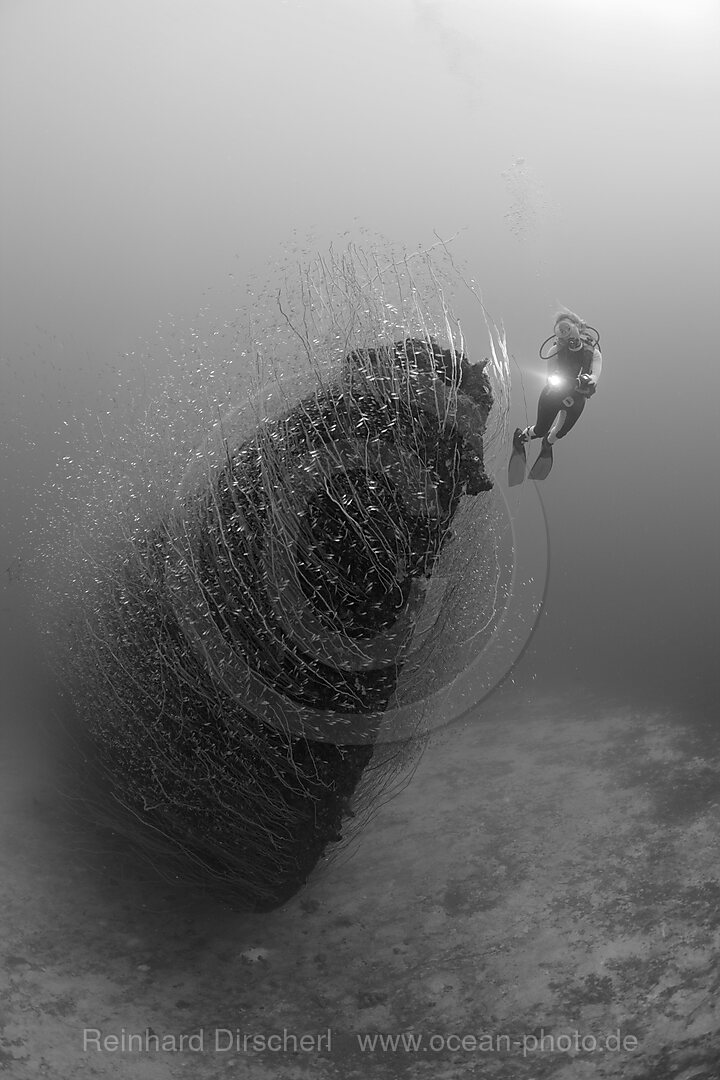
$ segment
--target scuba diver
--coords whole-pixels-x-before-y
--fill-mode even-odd
[[[595,393],[602,366],[602,356],[599,346],[599,333],[573,312],[565,311],[556,315],[553,335],[544,342],[540,349],[541,358],[547,360],[547,382],[540,395],[536,423],[524,429],[516,428],[513,438],[513,448],[508,470],[508,480],[510,487],[519,484],[525,479],[526,459],[525,444],[533,439],[542,438],[541,450],[529,474],[531,480],[544,480],[553,466],[553,444],[567,434],[576,423],[584,409],[587,399]],[[553,342],[547,353],[542,353],[548,342]]]

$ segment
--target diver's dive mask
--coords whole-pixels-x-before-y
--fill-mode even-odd
[[[559,344],[563,344],[571,351],[580,351],[583,347],[583,343],[580,336],[580,332],[577,326],[568,320],[563,319],[558,322],[555,327],[555,333]]]

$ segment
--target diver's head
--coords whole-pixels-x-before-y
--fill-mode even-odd
[[[582,347],[582,343],[580,333],[580,328],[573,320],[566,316],[559,317],[555,324],[555,333],[560,344],[565,346],[572,351],[577,351]]]

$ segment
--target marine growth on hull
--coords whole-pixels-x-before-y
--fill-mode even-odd
[[[493,486],[485,466],[485,447],[497,373],[489,359],[470,363],[434,273],[430,300],[422,295],[408,261],[393,267],[393,304],[388,303],[388,282],[359,258],[317,264],[301,277],[300,303],[304,318],[278,298],[283,324],[297,336],[301,376],[284,384],[276,366],[263,366],[254,396],[232,408],[198,448],[174,493],[105,559],[92,589],[82,588],[67,602],[65,681],[83,736],[88,767],[101,778],[112,825],[167,874],[209,891],[238,909],[267,911],[289,900],[403,771],[422,740],[423,702],[414,707],[412,730],[388,731],[387,718],[398,704],[403,675],[426,664],[442,628],[442,604],[452,603],[452,587],[428,621],[429,586],[462,501],[484,499]]]

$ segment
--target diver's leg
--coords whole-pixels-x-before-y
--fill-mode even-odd
[[[542,395],[539,403],[538,412],[539,421],[534,428],[535,433],[542,436],[542,443],[540,452],[529,474],[530,479],[536,481],[544,480],[549,474],[553,465],[553,445],[567,424],[569,411],[564,405],[563,398],[556,394],[548,394],[545,402]]]
[[[586,398],[581,395],[576,395],[572,406],[565,411],[565,418],[555,435],[555,439],[561,439],[568,433],[577,422],[584,409],[586,402]]]
[[[546,437],[547,442],[552,445],[558,439],[558,433],[562,428],[565,423],[567,416],[567,409],[563,408],[558,413]]]
[[[562,400],[557,393],[550,390],[546,387],[541,393],[538,401],[537,418],[534,425],[525,429],[523,435],[525,439],[544,438],[548,433],[561,407]]]
[[[558,417],[552,424],[548,433],[543,439],[541,450],[529,474],[529,478],[536,481],[545,479],[549,474],[553,465],[553,444],[559,439],[565,436],[578,420],[585,406],[585,397],[577,396],[571,406],[558,411]]]

